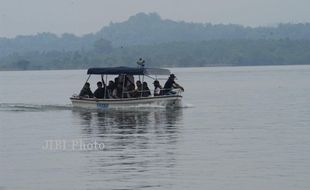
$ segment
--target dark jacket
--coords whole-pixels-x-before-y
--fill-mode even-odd
[[[89,88],[85,88],[85,86],[81,91],[79,95],[79,96],[84,97],[86,97],[93,98],[94,96],[92,92]]]
[[[149,88],[147,87],[143,87],[143,89],[142,96],[145,97],[151,96],[151,92]]]
[[[103,99],[104,98],[105,90],[105,88],[97,88],[95,92],[94,91],[94,95],[96,98]]]
[[[164,86],[163,94],[167,94],[169,92],[173,89],[173,86],[175,82],[173,79],[169,78],[166,82]]]
[[[173,87],[173,83],[174,85],[175,81],[171,79],[168,79],[165,84],[164,87],[164,89],[170,89],[170,91]]]

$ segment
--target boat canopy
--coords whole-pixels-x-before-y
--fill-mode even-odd
[[[167,69],[153,68],[146,68],[142,67],[138,68],[130,67],[107,67],[105,68],[89,68],[87,72],[87,74],[102,75],[117,75],[121,74],[132,75],[169,75],[170,73],[171,72]]]

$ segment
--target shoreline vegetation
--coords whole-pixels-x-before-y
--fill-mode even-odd
[[[18,36],[14,38],[0,38],[0,70],[52,70],[75,69],[85,69],[91,67],[134,66],[139,57],[145,58],[147,67],[184,67],[227,66],[249,66],[272,65],[310,65],[310,23],[298,24],[281,24],[271,27],[247,27],[230,24],[226,25],[220,24],[178,22],[170,20],[163,20],[157,13],[139,13],[120,23],[111,23],[97,32],[79,37],[72,34],[64,34],[60,36],[49,33],[42,33],[31,36]]]
[[[283,66],[310,66],[310,64],[290,64],[286,65],[280,64],[274,65],[266,64],[264,65],[211,65],[199,67],[200,66],[184,67],[161,67],[163,68],[172,69],[176,68],[180,69],[193,68],[212,68],[216,67],[216,68],[235,67],[264,67],[268,66],[272,67]],[[15,69],[11,69],[3,70],[5,69],[0,69],[0,72],[24,72],[43,71],[71,71],[69,70],[76,71],[81,71],[89,69],[87,68],[74,68],[72,69],[34,69],[21,70]],[[136,66],[130,65],[128,66],[134,67]]]

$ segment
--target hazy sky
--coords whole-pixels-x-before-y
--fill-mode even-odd
[[[58,34],[66,33],[73,33],[79,35],[97,31],[111,22],[109,21],[117,22],[127,20],[129,16],[133,15],[140,12],[156,12],[160,14],[162,18],[180,21],[181,20],[197,22],[226,23],[230,23],[254,26],[263,25],[271,25],[283,22],[310,22],[310,0],[0,0],[0,37],[13,37],[17,35],[23,35],[34,34],[40,32],[50,32]]]

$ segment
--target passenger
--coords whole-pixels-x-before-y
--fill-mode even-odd
[[[106,96],[104,96],[105,92],[105,86],[104,88],[102,82],[98,81],[100,82],[97,82],[97,87],[99,87],[95,90],[94,95],[96,98],[102,99]]]
[[[154,96],[158,96],[163,95],[162,87],[159,82],[158,80],[155,80],[153,84],[154,84]]]
[[[164,86],[164,93],[162,94],[166,95],[175,94],[177,93],[171,90],[175,89],[181,89],[184,93],[184,88],[175,82],[176,76],[173,74],[172,73],[166,82]]]
[[[124,97],[123,94],[123,84],[122,83],[118,83],[118,86],[117,84],[115,91],[116,89],[116,98],[123,98]]]
[[[126,96],[128,98],[132,98],[136,97],[135,85],[131,83],[132,84],[129,84],[126,88],[126,93],[127,91]]]
[[[126,86],[128,86],[132,84],[134,85],[135,84],[134,81],[134,76],[132,75],[126,75]]]
[[[107,87],[107,98],[113,98],[113,91],[115,87],[115,85],[113,81],[111,80],[110,79],[109,84]]]
[[[92,92],[90,88],[90,84],[87,82],[86,82],[81,91],[79,95],[81,97],[89,98],[93,98],[94,97]]]
[[[143,82],[142,88],[143,88],[142,96],[145,97],[151,96],[151,92],[149,88],[148,89],[148,85],[147,82]]]
[[[141,97],[142,95],[142,84],[140,80],[138,80],[137,82],[136,80],[136,85],[137,87],[135,95],[137,97]]]
[[[118,76],[118,83],[124,84],[123,83],[125,80],[126,76],[121,74]]]
[[[117,99],[118,98],[117,94],[118,96],[118,92],[116,87],[115,87],[112,92],[112,98]]]
[[[114,88],[112,93],[112,97],[115,98],[119,98],[121,97],[121,93],[120,93],[122,89],[122,85],[120,83],[120,78],[118,77],[117,76],[114,80]]]
[[[115,87],[118,85],[119,81],[119,77],[117,77],[114,79],[114,83]]]
[[[134,79],[133,75],[126,75],[122,78],[124,78],[123,83],[123,89],[124,95],[123,93],[123,98],[130,98],[135,97],[135,90]]]

